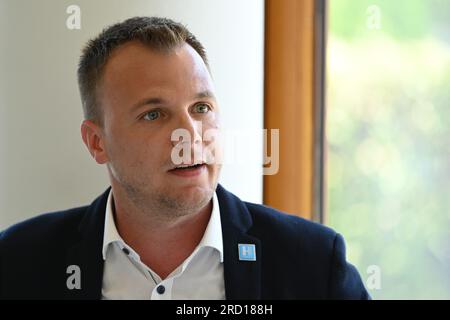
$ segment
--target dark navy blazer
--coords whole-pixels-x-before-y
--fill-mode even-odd
[[[220,207],[224,249],[224,275],[226,299],[366,299],[370,298],[356,269],[346,262],[344,241],[340,235],[327,227],[293,216],[284,214],[270,207],[241,201],[238,197],[227,191],[219,184],[217,188],[217,194]],[[105,212],[108,191],[96,199],[91,205],[42,215],[12,226],[0,234],[0,299],[101,299],[103,269],[102,248]],[[238,244],[254,244],[256,248],[256,261],[239,261]],[[72,265],[80,266],[81,289],[68,289],[67,280],[73,271],[67,269]]]

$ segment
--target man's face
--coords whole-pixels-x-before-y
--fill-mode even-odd
[[[107,163],[112,183],[124,190],[136,203],[161,209],[170,209],[177,215],[194,210],[198,210],[208,203],[216,187],[221,166],[216,163],[205,165],[194,171],[183,169],[170,170],[177,166],[173,161],[172,152],[178,141],[172,141],[171,136],[175,129],[185,129],[190,133],[191,143],[190,147],[196,143],[205,147],[209,142],[199,142],[205,130],[218,128],[219,122],[218,106],[213,94],[214,90],[210,75],[203,61],[196,51],[187,44],[168,53],[160,53],[138,42],[129,42],[116,49],[106,64],[98,96],[103,112],[103,141],[108,159]],[[189,163],[194,164],[193,151]]]

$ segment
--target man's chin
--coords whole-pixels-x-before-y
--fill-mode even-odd
[[[192,202],[201,201],[206,198],[211,198],[214,192],[213,188],[209,185],[195,184],[190,185],[180,186],[178,190],[176,190],[176,197],[181,200],[182,198],[186,201]]]
[[[214,191],[210,186],[188,186],[190,187],[176,188],[167,191],[160,199],[160,204],[162,204],[165,209],[171,210],[173,214],[177,216],[183,216],[200,210],[203,208],[211,201]]]

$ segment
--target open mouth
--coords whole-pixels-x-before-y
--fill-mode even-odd
[[[176,168],[171,170],[171,171],[174,170],[189,170],[193,169],[198,168],[204,165],[205,164],[194,164],[196,165],[180,166]]]
[[[193,165],[181,165],[173,169],[169,170],[169,172],[179,176],[188,177],[190,177],[198,175],[202,173],[206,168],[206,164],[197,164]]]

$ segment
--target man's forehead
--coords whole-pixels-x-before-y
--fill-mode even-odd
[[[128,101],[132,98],[134,106],[145,99],[167,99],[171,97],[182,95],[192,97],[196,95],[200,98],[215,98],[213,84],[208,71],[200,56],[189,46],[178,48],[176,52],[168,53],[158,52],[149,48],[142,44],[134,42],[123,46],[111,59],[105,67],[104,83],[106,90],[103,94],[116,96],[120,95]]]
[[[103,76],[105,81],[120,82],[130,82],[141,81],[152,82],[156,86],[165,86],[176,81],[203,82],[207,85],[212,82],[208,69],[202,59],[194,49],[187,44],[170,52],[159,52],[135,41],[118,48],[108,60],[105,66]]]
[[[205,76],[210,74],[201,56],[187,43],[183,45],[175,47],[169,50],[158,50],[142,43],[138,41],[130,41],[120,46],[112,52],[105,66],[105,72],[118,72],[131,71],[144,73],[148,71],[154,71],[149,74],[161,77],[165,75],[170,75],[171,71],[185,72],[198,74],[198,76]]]

